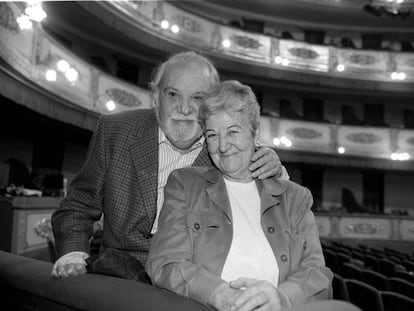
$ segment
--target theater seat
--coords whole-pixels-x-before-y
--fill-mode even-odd
[[[392,292],[381,292],[381,298],[383,303],[384,309],[384,311],[413,311],[414,309],[414,299]]]
[[[324,249],[323,252],[326,263],[326,266],[330,268],[334,273],[340,273],[340,270],[338,265],[337,256],[335,252],[331,250],[327,249]]]
[[[341,273],[342,277],[351,279],[355,279],[361,281],[362,281],[362,269],[361,269],[355,265],[354,264],[345,262],[345,263],[342,264],[341,270],[342,274]]]
[[[414,285],[407,281],[402,279],[391,277],[393,278],[389,278],[389,285],[390,291],[398,293],[404,295],[408,297],[413,297],[414,295]]]
[[[396,269],[396,264],[392,261],[388,259],[384,258],[383,258],[379,260],[379,262],[381,273],[388,277],[392,277],[395,275]]]
[[[388,278],[380,273],[374,271],[368,270],[363,270],[362,273],[362,281],[374,287],[378,290],[383,291],[389,291],[389,289]]]
[[[378,258],[372,255],[365,255],[364,258],[364,262],[366,266],[372,269],[377,272],[380,272],[380,268]]]
[[[380,291],[369,285],[363,282],[357,280],[351,279],[344,279],[347,289],[349,296],[349,301],[365,311],[384,311],[384,310],[381,298]]]
[[[395,276],[395,277],[406,280],[407,281],[413,284],[414,284],[414,274],[411,274],[407,272],[403,271],[396,271]]]
[[[339,274],[335,273],[333,273],[332,287],[333,289],[333,299],[341,300],[345,301],[349,301],[349,296],[346,285],[344,280]]]
[[[317,301],[308,303],[301,305],[295,306],[291,308],[283,308],[279,310],[281,311],[362,311],[356,306],[348,302],[335,300],[327,300],[325,301]]]

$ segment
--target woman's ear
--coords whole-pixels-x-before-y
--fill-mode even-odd
[[[255,131],[254,136],[255,144],[256,146],[260,146],[260,127],[258,127]]]

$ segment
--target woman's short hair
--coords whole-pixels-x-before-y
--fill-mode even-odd
[[[167,60],[154,69],[152,76],[152,80],[150,83],[150,88],[153,93],[156,94],[159,92],[159,88],[163,80],[171,71],[176,64],[181,64],[185,65],[191,63],[197,63],[204,64],[208,70],[209,76],[211,80],[211,84],[214,85],[219,82],[219,75],[216,69],[210,60],[196,52],[192,51],[187,51],[178,53],[172,56]]]
[[[255,95],[250,87],[234,80],[227,80],[215,85],[204,98],[199,113],[199,120],[203,129],[206,119],[215,114],[224,111],[230,115],[237,113],[241,113],[249,121],[252,131],[254,132],[260,127],[260,108]]]

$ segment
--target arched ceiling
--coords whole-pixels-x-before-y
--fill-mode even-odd
[[[206,1],[173,1],[177,6],[197,14],[216,20],[233,18],[238,16],[263,21],[270,24],[292,26],[312,29],[327,30],[357,31],[366,32],[378,32],[386,34],[394,34],[398,33],[409,34],[414,34],[414,0],[406,0],[397,8],[401,12],[412,12],[405,17],[379,9],[380,16],[376,15],[363,8],[367,5],[376,8],[384,7],[390,11],[395,8],[386,0],[269,0],[208,0]]]
[[[48,13],[48,19],[44,24],[44,28],[63,38],[77,37],[82,40],[90,42],[98,50],[103,47],[143,60],[150,64],[156,65],[169,54],[180,51],[183,47],[170,42],[164,42],[157,40],[138,28],[134,30],[133,36],[125,34],[110,26],[110,21],[114,16],[107,14],[107,19],[98,18],[98,11],[102,11],[102,6],[88,1],[73,2],[47,1],[42,4]],[[239,66],[229,59],[219,58],[212,58],[221,71],[231,73],[233,68],[247,68],[245,76],[247,84],[251,80],[257,82],[261,81],[264,86],[285,88],[289,88],[288,80],[291,75],[293,81],[297,81],[291,87],[297,90],[302,90],[306,92],[338,92],[344,94],[383,96],[390,96],[394,98],[402,96],[407,96],[407,92],[399,92],[398,86],[393,86],[393,89],[385,92],[377,92],[380,86],[375,83],[367,82],[362,86],[366,87],[367,92],[354,90],[349,93],[349,87],[344,89],[342,84],[361,86],[358,82],[351,79],[324,79],[310,86],[304,78],[306,74],[293,72],[277,73],[281,76],[275,76],[273,71],[256,66],[250,65]],[[173,1],[174,5],[188,9],[201,10],[199,14],[205,16],[210,15],[213,9],[217,9],[221,12],[226,12],[227,8],[234,10],[241,10],[247,14],[251,11],[255,14],[271,12],[270,7],[277,12],[292,11],[297,7],[302,7],[301,12],[309,12],[307,21],[309,21],[312,15],[316,15],[316,9],[321,6],[317,4],[317,0],[280,0],[276,1],[264,0],[246,0],[242,1],[222,0],[220,1]],[[345,16],[345,12],[349,6],[344,4],[350,2],[358,2],[362,5],[363,1],[349,0],[329,0],[329,2],[343,4],[336,6],[332,5],[320,11],[327,12],[333,8],[337,7],[338,14]],[[318,15],[328,18],[329,13]],[[414,17],[414,12],[413,16],[409,16],[411,24]],[[287,21],[289,15],[284,13],[284,17]],[[326,84],[331,87],[327,88],[320,87]],[[207,6],[209,9],[199,9]],[[327,2],[328,0],[322,0],[320,2]],[[275,18],[280,15],[273,14]],[[356,7],[350,7],[356,11]],[[314,10],[306,9],[309,7]]]

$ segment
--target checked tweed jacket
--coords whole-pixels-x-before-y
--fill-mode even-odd
[[[158,176],[158,126],[154,109],[141,109],[115,114],[101,116],[89,146],[86,161],[81,170],[69,187],[68,196],[62,201],[61,206],[52,214],[52,225],[57,249],[58,257],[73,251],[83,251],[89,253],[89,240],[92,234],[94,222],[99,220],[104,213],[104,226],[101,249],[112,248],[122,250],[138,259],[144,265],[149,251],[152,224],[156,216]],[[212,166],[205,144],[193,166]]]

